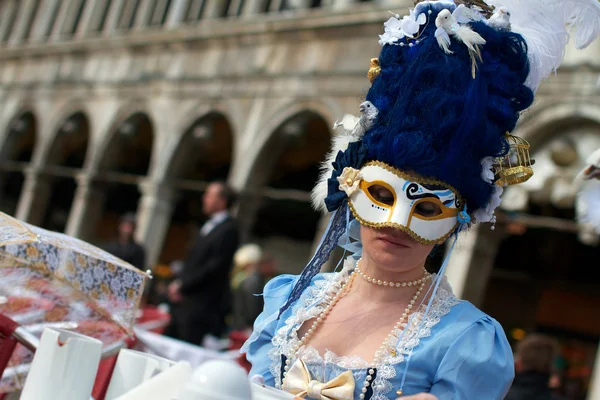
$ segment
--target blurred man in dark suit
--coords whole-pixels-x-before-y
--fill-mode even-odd
[[[225,317],[231,305],[231,297],[229,281],[233,258],[239,243],[239,234],[237,224],[229,213],[235,202],[235,192],[224,183],[216,182],[209,185],[203,197],[203,211],[210,219],[202,226],[184,264],[180,277],[169,285],[168,293],[172,306],[172,320],[166,334],[173,337],[200,346],[206,334],[221,336],[225,330]]]

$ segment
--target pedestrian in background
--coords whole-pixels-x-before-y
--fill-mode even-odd
[[[550,385],[550,380],[553,370],[554,361],[558,354],[558,343],[553,339],[543,335],[533,334],[528,336],[518,344],[515,356],[515,378],[505,400],[564,400],[563,398],[553,394]]]
[[[235,202],[235,192],[223,182],[210,183],[203,197],[203,212],[210,218],[202,227],[185,261],[180,276],[168,286],[168,296],[172,306],[171,323],[166,332],[170,336],[199,346],[207,334],[218,337],[226,331],[225,317],[231,308],[230,276],[233,258],[239,243],[239,234],[237,225],[230,212]]]
[[[243,246],[235,253],[234,260],[234,268],[231,279],[231,283],[233,295],[233,328],[239,330],[251,329],[254,322],[262,310],[263,306],[262,296],[257,295],[262,293],[264,285],[264,278],[260,271],[263,255],[262,249],[257,244],[248,244]]]
[[[146,266],[145,264],[146,254],[144,247],[135,241],[134,235],[136,227],[136,218],[134,213],[127,213],[121,217],[118,227],[118,236],[116,240],[108,244],[105,248],[105,250],[117,257],[141,270],[145,270]]]

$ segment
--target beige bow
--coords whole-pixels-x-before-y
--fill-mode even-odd
[[[326,383],[319,382],[312,379],[309,371],[305,363],[301,360],[297,360],[286,374],[283,386],[284,390],[299,397],[309,396],[308,398],[320,400],[354,400],[354,395],[355,383],[354,378],[351,372],[347,371]]]

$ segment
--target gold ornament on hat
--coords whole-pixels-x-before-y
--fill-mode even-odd
[[[509,149],[508,153],[504,156],[496,159],[496,167],[495,174],[497,177],[496,184],[503,187],[525,182],[533,175],[533,171],[532,167],[533,163],[530,157],[530,144],[524,139],[507,133],[506,138]]]
[[[372,58],[370,61],[370,67],[368,73],[368,77],[371,83],[373,83],[373,82],[380,73],[381,69],[378,58]]]

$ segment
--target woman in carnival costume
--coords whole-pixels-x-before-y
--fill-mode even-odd
[[[264,289],[265,308],[254,324],[254,332],[243,348],[253,366],[251,374],[262,376],[266,383],[305,398],[328,400],[385,399],[427,393],[441,399],[503,399],[514,376],[512,352],[500,324],[472,305],[455,297],[443,275],[448,256],[437,275],[428,273],[423,266],[434,246],[450,240],[450,254],[459,233],[474,223],[494,222],[494,210],[499,204],[503,186],[528,179],[531,170],[526,143],[511,135],[521,112],[531,106],[538,84],[561,64],[570,28],[577,26],[576,46],[584,47],[597,37],[600,26],[600,4],[595,0],[524,0],[420,1],[407,17],[393,16],[385,24],[380,57],[373,60],[369,74],[372,83],[359,117],[345,116],[339,124],[345,131],[333,139],[333,147],[312,197],[316,206],[332,213],[330,223],[315,254],[300,276],[282,275],[270,281]],[[337,244],[351,253],[338,273],[318,273]]]

